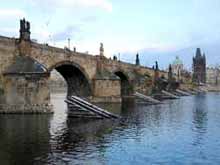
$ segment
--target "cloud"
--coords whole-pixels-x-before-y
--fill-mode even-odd
[[[58,9],[63,8],[67,9],[72,10],[75,8],[98,8],[103,9],[109,12],[113,11],[112,10],[112,4],[107,0],[61,0],[63,1],[59,0],[26,0],[24,1],[28,2],[34,6],[46,9]]]
[[[50,39],[50,33],[47,29],[43,29],[38,27],[34,27],[32,26],[31,34],[31,38],[36,40],[41,43],[45,43],[49,41]]]
[[[9,27],[0,27],[0,35],[11,36],[12,37],[16,37],[18,34],[18,29]]]
[[[0,8],[0,19],[2,22],[2,24],[0,24],[0,35],[11,36],[9,37],[14,37],[18,35],[18,29],[15,27],[10,25],[12,24],[17,21],[18,21],[19,18],[21,18],[25,17],[26,13],[22,10],[18,9],[12,9],[14,8],[8,9],[6,9]]]
[[[0,19],[12,19],[20,17],[19,18],[25,17],[25,15],[26,15],[24,11],[19,9],[0,9]]]
[[[108,11],[112,11],[112,5],[109,1],[105,0],[75,0],[73,1],[69,0],[65,0],[62,2],[66,5],[71,6],[77,6],[92,7],[104,9]]]
[[[98,19],[96,16],[88,16],[83,18],[80,20],[84,23],[96,22]]]
[[[80,32],[81,31],[79,26],[75,25],[76,26],[72,25],[67,27],[62,31],[58,32],[52,35],[52,39],[56,42],[67,40],[69,38],[75,37],[74,36],[75,34]]]

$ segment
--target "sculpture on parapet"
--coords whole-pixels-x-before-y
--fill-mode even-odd
[[[104,56],[104,48],[103,43],[100,43],[100,56]]]
[[[173,75],[172,68],[171,64],[169,65],[168,78],[168,82],[171,83],[173,79]]]
[[[30,28],[30,23],[23,18],[24,19],[20,20],[20,38],[19,39],[21,40],[30,41],[30,33],[31,35]]]
[[[155,63],[156,67],[155,69],[158,71],[159,69],[157,60]]]
[[[158,63],[156,60],[154,70],[154,84],[156,85],[159,78],[159,70]]]
[[[139,54],[137,52],[136,57],[136,65],[140,66],[138,65],[140,65]]]

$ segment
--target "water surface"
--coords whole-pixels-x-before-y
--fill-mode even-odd
[[[159,105],[148,106],[141,104],[138,105],[131,102],[127,102],[122,105],[115,104],[101,105],[114,112],[122,115],[124,121],[120,122],[105,120],[88,121],[86,120],[77,120],[72,118],[68,118],[66,114],[66,106],[64,102],[65,94],[54,94],[52,98],[55,108],[55,114],[51,115],[0,115],[0,164],[4,165],[11,164],[93,164],[97,165],[101,164],[118,165],[153,164],[220,164],[220,94],[210,93],[210,94],[194,96],[184,97],[178,100],[168,100],[165,104]]]

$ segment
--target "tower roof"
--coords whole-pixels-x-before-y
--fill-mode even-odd
[[[202,56],[201,51],[201,49],[199,48],[197,48],[196,53],[196,58],[201,57]]]
[[[36,61],[32,58],[27,56],[17,56],[14,63],[8,67],[6,71],[3,73],[8,74],[17,74],[24,73],[28,74],[37,73],[43,73],[47,72],[47,70],[43,65]]]

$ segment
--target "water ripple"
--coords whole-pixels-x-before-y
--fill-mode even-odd
[[[52,98],[55,105],[55,114],[51,116],[49,115],[0,115],[0,164],[99,164],[118,164],[122,165],[145,164],[220,164],[220,117],[220,111],[218,107],[220,107],[220,95],[211,93],[207,95],[184,97],[178,100],[167,100],[165,104],[148,106],[142,104],[138,105],[132,103],[128,103],[121,105],[101,105],[113,112],[119,114],[123,117],[121,121],[101,120],[92,121],[90,120],[78,120],[66,117],[66,106],[63,101],[66,95],[56,95]]]

